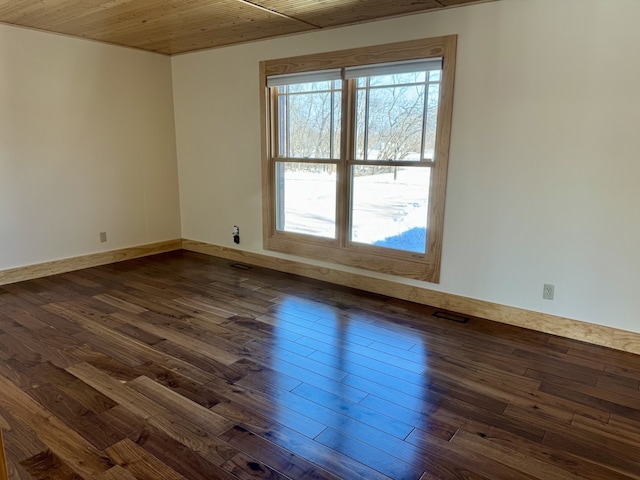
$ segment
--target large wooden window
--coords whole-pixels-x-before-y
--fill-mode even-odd
[[[455,62],[456,36],[436,38],[261,62],[261,85],[263,113],[264,246],[268,249],[433,282],[439,281]]]

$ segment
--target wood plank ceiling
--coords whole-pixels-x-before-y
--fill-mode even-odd
[[[385,18],[495,0],[259,0],[83,0],[0,0],[0,22],[141,49],[170,55],[292,34],[360,23]]]

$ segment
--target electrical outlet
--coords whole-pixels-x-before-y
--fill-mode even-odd
[[[543,289],[543,299],[552,300],[553,300],[554,296],[554,285],[552,284],[544,284]]]
[[[107,242],[107,233],[105,232],[100,232],[99,235],[101,244]]]

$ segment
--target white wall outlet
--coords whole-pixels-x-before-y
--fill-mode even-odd
[[[553,300],[554,296],[554,285],[552,284],[544,284],[543,289],[543,299],[552,300]]]
[[[100,232],[99,235],[101,244],[107,242],[107,233],[105,232]]]

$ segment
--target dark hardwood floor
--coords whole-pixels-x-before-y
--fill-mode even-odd
[[[238,269],[231,262],[187,252],[176,252],[0,287],[0,421],[4,434],[10,479],[324,479],[640,479],[640,357],[475,318],[463,323],[434,309],[258,268]]]

